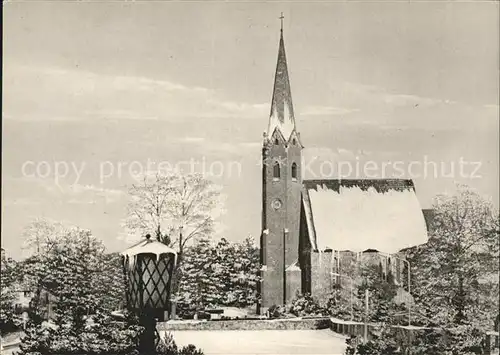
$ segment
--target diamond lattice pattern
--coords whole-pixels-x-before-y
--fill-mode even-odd
[[[173,257],[170,255],[163,255],[157,260],[156,255],[152,256],[148,255],[138,255],[137,260],[135,265],[131,265],[130,260],[126,260],[125,264],[127,272],[128,282],[128,293],[129,307],[136,309],[167,309],[170,293],[170,281],[173,264]]]

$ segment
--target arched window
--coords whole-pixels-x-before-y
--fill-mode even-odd
[[[294,161],[294,163],[292,163],[291,170],[292,179],[297,179],[297,165]]]
[[[293,138],[292,143],[294,145],[296,145],[296,140],[297,139]]]
[[[276,138],[274,143],[275,145],[279,145],[279,141],[278,138]]]
[[[273,167],[273,178],[278,179],[280,178],[280,166],[279,162],[275,162],[275,163]]]

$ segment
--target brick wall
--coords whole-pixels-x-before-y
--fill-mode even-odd
[[[302,204],[301,209],[300,239],[299,244],[299,261],[302,272],[301,283],[301,290],[302,294],[311,294],[311,245],[309,237],[309,232],[307,227],[307,223],[305,215],[304,207]]]
[[[284,293],[283,286],[283,273],[281,269],[275,269],[271,267],[266,267],[261,270],[260,274],[261,278],[260,282],[261,298],[260,306],[258,310],[259,314],[264,314],[268,308],[274,305],[281,305],[283,302]]]
[[[301,269],[295,266],[292,266],[286,270],[286,299],[287,303],[292,301],[298,295],[301,293]]]
[[[294,145],[290,143],[287,148],[287,161],[284,170],[286,170],[286,196],[283,198],[286,199],[286,227],[288,232],[286,242],[285,263],[287,267],[297,262],[299,258],[299,242],[300,222],[302,185],[301,170],[301,152],[302,148],[296,139],[296,144]],[[296,179],[293,179],[291,173],[291,167],[294,162],[297,166],[298,174]]]
[[[301,290],[300,275],[300,269],[289,273],[284,270],[295,264],[295,268],[299,268],[299,238],[302,182],[301,175],[301,152],[302,148],[297,139],[294,143],[285,142],[280,134],[276,132],[269,141],[264,143],[263,154],[264,161],[262,175],[263,191],[262,226],[263,232],[261,240],[261,263],[265,266],[261,274],[262,279],[259,290],[261,295],[261,301],[258,312],[262,314],[267,309],[273,305],[281,305],[295,297],[296,293]],[[276,162],[280,162],[280,175],[278,179],[274,175],[274,166]],[[292,178],[291,168],[293,163],[297,164],[298,174],[296,178]],[[282,203],[279,207],[275,204],[278,200]]]

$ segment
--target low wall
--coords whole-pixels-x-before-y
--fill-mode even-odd
[[[364,323],[358,322],[348,321],[344,321],[339,319],[331,318],[330,321],[330,329],[335,332],[343,335],[350,336],[355,336],[364,337]],[[368,337],[370,337],[371,330],[375,328],[376,325],[368,324]]]
[[[330,329],[334,332],[347,336],[356,336],[359,338],[364,338],[365,326],[363,322],[347,321],[340,319],[334,318],[330,318]],[[392,326],[395,336],[398,332],[400,337],[402,333],[403,334],[411,334],[415,330],[417,330],[417,327],[410,329],[406,329],[406,327],[398,326]],[[369,340],[372,339],[372,335],[373,331],[381,325],[374,323],[367,323],[367,337]]]
[[[157,324],[158,331],[171,331],[194,330],[279,330],[305,330],[328,329],[330,326],[330,318],[324,318],[305,319],[301,318],[292,318],[290,319],[260,320],[248,320],[244,319],[238,320],[223,320],[201,321],[176,321],[162,322]]]

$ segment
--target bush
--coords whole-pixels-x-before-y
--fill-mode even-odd
[[[335,288],[329,296],[327,302],[326,308],[330,316],[341,319],[350,319],[351,317],[350,300],[345,298],[341,291],[343,291],[339,288]],[[353,313],[354,319],[362,319],[362,312],[360,312],[358,308],[353,306]]]
[[[14,290],[19,277],[19,264],[10,258],[6,258],[3,253],[1,258],[0,277],[0,334],[4,335],[7,333],[19,330],[22,323],[22,319],[15,306],[15,302],[16,296]]]
[[[126,322],[119,322],[112,319],[109,314],[99,313],[92,317],[91,321],[87,322],[82,332],[78,333],[73,329],[65,324],[59,326],[35,323],[31,322],[27,324],[25,335],[21,340],[19,355],[52,354],[87,354],[91,355],[104,354],[124,355],[135,354],[142,330],[134,316],[128,315]]]
[[[300,296],[294,300],[291,304],[285,307],[287,312],[293,315],[298,317],[311,316],[324,316],[328,315],[328,311],[323,307],[322,307],[313,299],[311,295],[306,294]]]
[[[415,355],[438,354],[445,354],[446,347],[445,340],[444,335],[443,337],[444,332],[436,328],[432,328],[430,329],[425,329],[417,333],[413,342],[412,346],[412,350]]]
[[[372,338],[366,343],[362,342],[360,337],[352,336],[346,340],[347,347],[345,353],[347,355],[373,355],[377,354],[392,355],[406,354],[409,348],[412,354],[417,355],[475,355],[484,354],[484,348],[483,335],[478,329],[468,326],[464,326],[445,329],[437,328],[429,328],[414,332],[415,337],[410,342],[406,332],[399,333],[388,325],[385,324],[371,333]]]
[[[195,304],[193,303],[181,302],[177,302],[176,305],[176,316],[182,319],[193,319],[195,314],[196,314],[197,308]]]
[[[170,333],[166,333],[163,339],[161,339],[157,347],[156,351],[157,355],[205,355],[202,351],[198,349],[192,344],[190,344],[179,349],[173,338],[173,337]]]
[[[401,348],[397,343],[389,325],[384,325],[372,332],[372,338],[366,342],[361,342],[359,337],[353,336],[346,340],[347,346],[345,352],[346,355],[352,355],[356,354],[363,355],[397,355],[402,354]]]
[[[70,354],[103,355],[107,354],[120,355],[140,355],[138,351],[138,342],[142,329],[138,329],[135,324],[125,324],[117,322],[113,323],[108,323],[106,329],[98,326],[79,335],[71,332],[71,329],[63,329],[52,326],[37,324],[39,325],[30,324],[27,328],[25,337],[23,337],[18,355],[42,355]],[[192,344],[179,348],[175,342],[171,334],[168,333],[158,342],[156,350],[157,355],[205,355],[202,351],[198,349]]]
[[[270,319],[276,319],[283,318],[306,317],[308,316],[313,317],[318,317],[330,315],[327,309],[319,305],[309,294],[299,296],[290,303],[284,306],[274,305],[269,308],[267,313]]]
[[[35,324],[32,322],[28,322],[25,331],[25,335],[21,338],[20,351],[18,354],[34,354],[38,353],[45,354],[49,354],[51,350],[51,344],[54,330],[48,327],[46,327],[40,324]]]
[[[292,318],[296,317],[295,315],[290,312],[290,306],[274,305],[268,309],[267,314],[270,319],[275,319]]]
[[[240,308],[254,305],[258,301],[257,286],[259,279],[259,253],[252,238],[247,238],[242,243],[230,242],[223,238],[216,244],[207,239],[203,239],[184,250],[182,257],[182,263],[178,271],[178,288],[174,288],[175,299],[178,305],[176,313],[180,318],[191,318],[195,311],[199,311],[212,306],[227,306]]]
[[[446,346],[446,351],[442,354],[451,355],[459,354],[462,355],[483,354],[482,348],[484,336],[481,330],[471,325],[461,325],[456,327],[446,329],[444,335]]]

